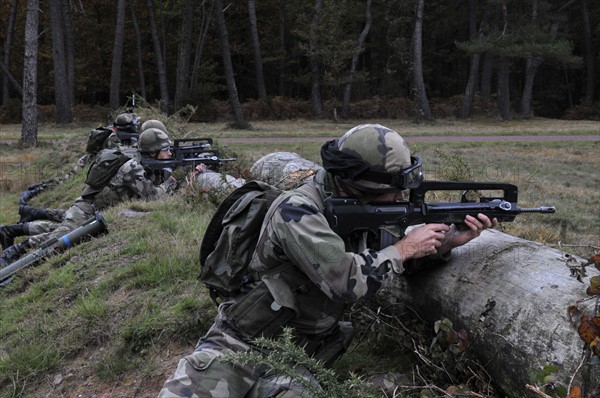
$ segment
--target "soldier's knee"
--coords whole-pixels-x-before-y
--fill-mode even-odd
[[[240,368],[228,363],[219,360],[220,354],[215,352],[201,350],[193,353],[180,360],[175,373],[165,382],[158,398],[169,398],[189,397],[193,398],[208,397],[231,397],[244,396],[251,386],[240,371]]]

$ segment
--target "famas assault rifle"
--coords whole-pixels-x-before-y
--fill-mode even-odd
[[[169,173],[179,167],[191,166],[192,168],[201,163],[212,169],[216,169],[225,162],[237,160],[234,158],[222,158],[219,150],[211,149],[213,142],[211,138],[191,138],[187,139],[178,139],[174,140],[174,145],[170,148],[173,156],[172,159],[161,159],[143,158],[141,164],[147,168],[155,172],[165,171]]]
[[[95,217],[88,220],[81,226],[67,234],[57,239],[50,239],[46,241],[38,248],[5,267],[0,270],[0,286],[8,282],[10,277],[19,270],[36,263],[53,254],[61,252],[82,241],[87,238],[97,236],[107,231],[106,223],[100,213],[96,212]]]
[[[500,222],[511,222],[520,213],[555,213],[555,207],[543,206],[532,208],[520,208],[517,203],[518,187],[512,184],[491,182],[469,182],[423,181],[418,188],[411,189],[408,201],[389,203],[362,203],[356,198],[330,198],[326,200],[325,215],[332,229],[343,239],[355,233],[369,232],[370,238],[378,240],[378,250],[386,247],[403,237],[408,226],[425,223],[463,224],[466,215],[475,216],[479,213],[485,214],[491,219],[495,218]],[[425,199],[426,193],[435,191],[462,191],[460,202],[435,202],[427,203]],[[502,196],[480,196],[477,201],[468,199],[469,193],[478,193],[482,191],[502,192]]]

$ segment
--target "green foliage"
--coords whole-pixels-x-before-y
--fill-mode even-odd
[[[485,41],[468,44],[468,6],[464,1],[458,4],[432,0],[425,6],[423,41],[423,66],[430,98],[448,98],[464,93],[468,66],[468,54],[455,51],[457,41],[461,49],[471,45],[471,51],[489,50],[498,53],[509,52],[511,57],[544,56],[571,63],[583,55],[585,45],[572,46],[568,43],[582,43],[581,7],[540,0],[535,24],[530,2],[496,1],[481,3],[477,11],[477,26],[484,26]],[[230,117],[227,109],[218,109],[213,100],[227,101],[227,89],[222,75],[220,42],[209,2],[199,2],[193,6],[193,42],[185,69],[179,65],[182,36],[182,2],[155,3],[158,35],[162,44],[161,52],[166,64],[166,76],[159,76],[146,6],[137,5],[125,24],[120,89],[121,103],[125,103],[130,93],[143,91],[149,103],[155,103],[161,96],[159,77],[167,79],[169,93],[174,93],[178,72],[189,69],[191,82],[177,96],[182,98],[182,103],[197,107],[194,117],[196,121],[209,122]],[[323,2],[317,50],[311,51],[307,46],[315,1],[291,2],[264,1],[257,4],[258,31],[268,93],[293,99],[311,100],[311,72],[309,58],[314,57],[321,61],[326,101],[340,97],[340,87],[346,81],[349,63],[365,21],[365,2],[340,0]],[[411,44],[415,2],[403,0],[372,1],[373,24],[358,66],[359,70],[352,93],[356,100],[367,100],[373,96],[410,99],[412,65]],[[77,101],[98,108],[109,102],[116,13],[114,1],[98,0],[91,5],[77,3],[70,8],[76,72],[75,87]],[[256,80],[252,45],[248,27],[248,11],[246,2],[228,2],[225,14],[239,98],[243,101],[256,98]],[[46,77],[37,83],[42,122],[54,120],[54,96],[52,40],[43,34],[39,44],[39,75]],[[545,114],[551,114],[552,106],[545,106],[551,94],[561,113],[570,107],[568,93],[577,104],[580,95],[565,85],[553,81],[554,85],[541,84],[545,89],[533,91]],[[11,58],[7,67],[10,74],[18,79],[23,69],[24,7],[17,7],[17,24],[12,33]],[[21,111],[17,91],[9,84],[10,99],[0,110],[0,121],[16,123],[20,121]],[[539,71],[543,82],[563,77],[557,67]],[[589,4],[592,37],[597,37],[598,11]],[[40,31],[51,31],[46,4],[41,10]],[[0,20],[9,22],[11,2],[3,2],[0,8]],[[585,80],[585,69],[570,70],[575,82]],[[99,109],[94,122],[106,122],[108,109]],[[553,38],[550,28],[555,21],[561,25]],[[4,44],[9,32],[5,29],[0,32],[0,39]],[[75,112],[76,121],[84,120],[83,113]],[[309,117],[310,113],[296,116]]]
[[[269,371],[292,379],[308,391],[311,396],[326,398],[348,398],[355,397],[366,398],[379,396],[376,388],[358,376],[352,373],[344,380],[332,370],[324,367],[322,363],[306,355],[303,349],[293,342],[293,329],[285,328],[281,336],[276,339],[259,338],[253,343],[267,352],[254,351],[234,353],[223,356],[223,360],[231,363],[248,364],[263,366]],[[321,386],[316,386],[307,379],[300,375],[305,368],[312,373]]]
[[[31,382],[44,377],[47,373],[51,371],[61,362],[62,356],[53,345],[51,341],[36,340],[23,341],[7,355],[0,357],[0,386],[8,382],[12,385],[12,389],[6,392],[7,396],[12,396],[16,397],[21,396],[23,388]]]
[[[567,385],[557,379],[556,373],[560,370],[555,364],[545,364],[529,370],[529,376],[530,384],[539,388],[541,392],[550,397],[561,398],[567,397]]]
[[[439,148],[435,148],[435,155],[443,162],[437,171],[438,179],[450,181],[474,181],[474,177],[469,164],[460,154],[454,153],[449,153]]]
[[[87,325],[89,325],[90,329],[95,329],[100,327],[108,321],[109,311],[108,305],[106,301],[106,294],[100,294],[97,290],[92,294],[80,298],[74,309],[74,313],[82,318]]]

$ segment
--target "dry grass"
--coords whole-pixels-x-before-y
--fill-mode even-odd
[[[560,134],[600,134],[600,124],[596,121],[576,120],[562,120],[535,118],[531,119],[504,122],[492,119],[487,119],[463,121],[454,119],[443,119],[431,123],[415,124],[411,120],[401,119],[379,119],[347,120],[336,122],[325,120],[306,120],[302,119],[277,121],[259,121],[251,122],[253,130],[239,130],[228,128],[226,124],[214,123],[190,123],[186,129],[191,133],[216,135],[220,137],[338,137],[355,125],[366,123],[378,123],[394,129],[404,136],[423,135],[516,135],[526,134],[535,135]]]

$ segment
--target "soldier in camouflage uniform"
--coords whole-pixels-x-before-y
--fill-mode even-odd
[[[144,131],[150,128],[155,128],[167,133],[167,131],[166,127],[162,121],[155,119],[150,119],[146,121],[141,125],[141,131]]]
[[[68,179],[82,171],[86,165],[92,163],[95,159],[97,154],[104,149],[114,149],[134,147],[137,146],[140,132],[139,124],[140,120],[136,114],[132,113],[120,113],[115,119],[112,126],[103,127],[103,129],[110,129],[112,131],[102,144],[94,150],[86,153],[81,157],[73,168],[66,176],[60,178],[60,180]]]
[[[140,121],[139,117],[133,113],[120,113],[115,119],[113,126],[113,131],[107,139],[106,148],[118,148],[122,146],[126,146],[129,147],[137,145],[140,133],[140,129],[139,125]]]
[[[363,240],[345,241],[331,229],[324,215],[325,201],[331,196],[353,196],[365,201],[394,201],[402,199],[402,190],[418,185],[422,179],[419,172],[420,160],[410,156],[409,149],[397,132],[377,124],[356,126],[339,139],[326,143],[321,150],[324,169],[319,171],[312,180],[296,190],[286,192],[275,201],[267,213],[250,268],[263,278],[251,283],[239,296],[220,304],[215,322],[206,335],[201,338],[195,352],[181,359],[175,372],[165,383],[158,397],[284,397],[311,396],[310,392],[298,382],[272,372],[260,366],[237,366],[219,359],[225,354],[256,349],[251,342],[258,337],[277,338],[285,326],[294,329],[295,340],[307,353],[329,365],[344,352],[351,339],[351,326],[341,319],[347,307],[358,300],[372,297],[386,279],[403,273],[408,261],[429,256],[440,259],[447,258],[451,249],[466,243],[497,223],[482,214],[464,219],[467,230],[459,231],[453,226],[442,224],[428,224],[416,227],[398,242],[381,250],[371,250]],[[305,369],[297,369],[298,377],[308,380],[318,389],[318,384]]]
[[[170,175],[164,182],[162,176],[148,171],[134,158],[126,162],[121,166],[103,189],[94,189],[87,185],[82,194],[70,208],[65,212],[63,221],[52,231],[30,236],[23,242],[9,247],[5,250],[0,258],[0,265],[4,267],[17,259],[29,249],[38,247],[42,243],[49,239],[57,239],[82,225],[88,220],[95,217],[95,212],[124,201],[134,199],[150,200],[174,191],[177,183],[176,179]],[[139,148],[142,157],[150,157],[158,159],[170,159],[172,155],[170,149],[172,144],[167,134],[157,129],[150,128],[140,135]],[[40,231],[41,225],[33,223],[22,224],[28,233]]]
[[[25,205],[19,206],[19,215],[22,217],[18,224],[2,226],[0,226],[0,242],[3,250],[10,246],[12,246],[16,237],[27,235],[36,235],[53,231],[64,219],[65,213],[65,209],[40,209]],[[67,175],[51,180],[52,185],[59,184],[75,175],[80,173],[86,165],[94,161],[98,152],[103,149],[119,149],[137,146],[139,118],[134,113],[122,113],[117,116],[112,126],[106,128],[113,130],[97,152],[89,152],[79,159],[76,165]],[[166,129],[163,123],[158,120],[147,120],[142,126],[142,130],[155,127],[166,133]],[[128,139],[124,141],[119,138],[120,133],[125,133]]]

